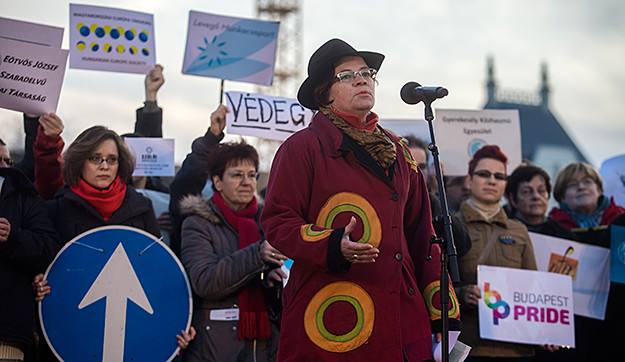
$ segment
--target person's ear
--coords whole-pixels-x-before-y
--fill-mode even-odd
[[[223,188],[223,182],[219,176],[215,175],[213,176],[212,177],[213,185],[214,185],[217,191],[221,192]]]

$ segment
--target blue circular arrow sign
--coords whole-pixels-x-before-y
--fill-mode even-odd
[[[123,226],[108,226],[93,229],[78,236],[64,246],[48,269],[45,276],[51,291],[39,305],[40,319],[45,338],[58,358],[63,361],[168,361],[174,358],[178,350],[176,335],[189,328],[191,320],[192,302],[191,290],[184,268],[168,247],[150,234],[135,228]]]

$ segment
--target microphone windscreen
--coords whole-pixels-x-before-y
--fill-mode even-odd
[[[403,101],[408,104],[417,104],[420,100],[416,98],[413,91],[416,87],[420,87],[420,84],[416,82],[407,82],[402,88],[400,92],[400,96]]]

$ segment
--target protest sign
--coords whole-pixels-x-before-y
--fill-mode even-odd
[[[615,225],[611,225],[611,246],[610,269],[610,281],[625,284],[625,227]]]
[[[604,194],[609,197],[614,197],[614,200],[617,205],[625,205],[625,155],[619,155],[603,161],[599,170],[603,183]]]
[[[25,42],[40,45],[49,46],[57,48],[61,48],[63,33],[63,28],[54,27],[40,24],[21,21],[0,17],[0,38]]]
[[[67,61],[68,51],[56,48],[0,38],[0,107],[37,115],[56,111],[62,86]]]
[[[186,47],[182,73],[266,85],[271,85],[273,81],[274,67],[276,51],[279,23],[264,21],[229,17],[190,11]]]
[[[420,119],[380,119],[379,124],[385,129],[392,132],[398,136],[401,137],[412,135],[429,143],[431,142],[430,140],[429,127],[427,121]]]
[[[237,134],[283,141],[295,132],[305,128],[309,125],[315,112],[302,106],[295,99],[240,92],[226,92],[227,105],[231,112],[227,114],[226,119],[228,134]]]
[[[144,13],[113,8],[94,6],[70,4],[70,68],[120,72],[146,74],[155,64],[155,51],[153,15]]]
[[[573,279],[573,290],[574,310],[575,314],[596,319],[604,320],[609,290],[609,265],[610,249],[540,234],[529,232],[533,244],[538,270],[568,275]]]
[[[461,176],[467,174],[468,164],[474,153],[483,146],[489,144],[498,145],[509,158],[507,168],[511,172],[520,164],[522,156],[521,149],[521,140],[519,116],[517,110],[437,110],[435,114],[435,126],[437,142],[440,152],[441,161],[444,166],[445,175],[452,176]]]
[[[479,301],[478,307],[480,338],[500,341],[541,345],[546,344],[575,347],[575,341],[572,293],[572,280],[570,276],[537,271],[478,265],[478,285],[482,292],[482,297]]]
[[[137,138],[129,137],[124,139],[136,159],[136,165],[132,176],[175,176],[174,151],[174,139],[154,138]]]

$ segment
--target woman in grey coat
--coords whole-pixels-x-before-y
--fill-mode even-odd
[[[181,258],[189,277],[194,294],[194,307],[193,324],[198,333],[183,357],[185,361],[270,361],[275,359],[279,334],[280,290],[282,279],[286,276],[280,267],[287,258],[264,239],[258,223],[260,212],[255,196],[258,171],[258,154],[253,147],[242,142],[220,144],[212,151],[209,161],[214,193],[211,199],[203,199],[198,196],[188,196],[181,201],[181,210],[186,216],[182,224]]]

